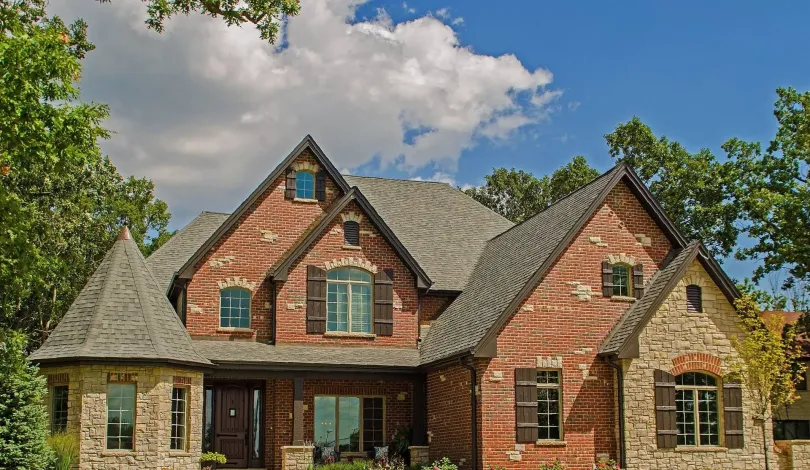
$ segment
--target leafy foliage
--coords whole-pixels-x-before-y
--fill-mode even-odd
[[[48,445],[53,452],[53,470],[70,470],[78,463],[79,453],[79,441],[77,433],[56,433],[48,437],[47,441]]]
[[[566,165],[558,169],[550,176],[544,176],[538,179],[530,173],[520,170],[501,168],[494,169],[492,174],[485,176],[485,185],[466,189],[465,193],[480,203],[516,223],[531,217],[580,186],[594,179],[600,173],[596,170],[590,167],[584,157],[576,156]]]
[[[300,0],[144,0],[147,4],[148,19],[146,23],[149,28],[159,32],[163,32],[165,21],[178,14],[188,15],[192,12],[197,12],[215,18],[222,18],[228,26],[240,26],[248,23],[254,25],[259,32],[262,39],[272,43],[277,39],[281,24],[285,17],[294,16],[300,12]],[[99,0],[104,4],[112,0]]]
[[[46,16],[46,0],[16,0],[0,3],[0,59],[4,72],[0,77],[0,286],[0,326],[25,331],[33,340],[33,346],[37,345],[62,316],[112,243],[121,226],[125,223],[142,249],[148,245],[154,247],[165,240],[169,216],[165,203],[154,198],[154,184],[147,179],[123,178],[108,159],[102,156],[97,141],[110,135],[100,124],[110,113],[106,105],[79,102],[77,83],[81,75],[81,61],[94,47],[87,39],[87,25],[80,20],[68,26],[57,17]]]
[[[565,466],[558,457],[552,461],[542,463],[539,468],[541,470],[564,470]]]
[[[44,404],[44,398],[47,390],[44,377],[38,375],[37,367],[29,363],[25,354],[26,342],[25,335],[15,331],[0,330],[0,468],[12,470],[45,470],[51,460],[50,450],[46,443],[48,418]]]
[[[227,463],[227,459],[225,455],[215,452],[206,452],[202,453],[200,458],[201,462],[207,462],[218,463],[222,464]]]
[[[458,470],[458,466],[452,463],[449,458],[445,457],[437,461],[434,461],[431,465],[422,467],[422,470]]]

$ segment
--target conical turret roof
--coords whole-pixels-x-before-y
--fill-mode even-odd
[[[148,268],[128,229],[124,227],[115,243],[61,321],[42,346],[29,357],[31,361],[40,363],[81,361],[142,363],[147,362],[171,363],[198,366],[212,366],[210,362],[195,351],[190,337],[166,296]]]

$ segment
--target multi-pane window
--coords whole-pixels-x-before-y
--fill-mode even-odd
[[[371,292],[372,286],[370,274],[362,270],[349,268],[342,268],[329,271],[327,275],[327,331],[362,333],[371,333],[372,317],[371,313],[372,297]]]
[[[805,440],[810,439],[810,421],[806,420],[774,420],[773,424],[774,426],[774,440]]]
[[[315,442],[318,447],[327,448],[335,448],[339,452],[371,452],[376,447],[384,446],[384,399],[380,397],[316,396],[314,418]]]
[[[67,426],[68,412],[68,393],[69,389],[67,385],[59,385],[51,387],[51,433],[65,432]]]
[[[220,293],[220,327],[250,328],[250,291],[240,288],[225,288]]]
[[[538,412],[539,439],[544,440],[556,440],[561,439],[561,383],[559,370],[539,370],[537,373],[537,390]]]
[[[629,296],[631,291],[629,272],[629,268],[625,265],[617,264],[612,266],[612,272],[613,296]]]
[[[678,430],[677,444],[687,446],[719,446],[718,386],[716,378],[707,374],[696,372],[687,372],[676,377],[676,422]]]
[[[107,389],[107,437],[106,448],[112,450],[134,450],[135,413],[135,401],[136,386],[133,384],[108,384]]]
[[[314,199],[315,195],[315,179],[313,173],[304,171],[300,171],[296,173],[296,198],[307,199]]]
[[[186,450],[187,437],[188,409],[189,404],[188,395],[188,388],[184,387],[174,387],[172,391],[171,406],[171,425],[170,450]]]

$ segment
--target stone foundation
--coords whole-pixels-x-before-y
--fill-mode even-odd
[[[776,441],[775,446],[777,450],[778,470],[791,470],[810,469],[810,440],[794,440],[792,441]]]
[[[409,448],[411,465],[428,465],[431,463],[429,453],[429,446],[410,446]]]
[[[313,460],[314,446],[303,445],[301,446],[282,446],[282,470],[309,470],[313,465]]]
[[[68,407],[68,432],[77,432],[80,438],[79,470],[87,470],[121,468],[195,470],[200,468],[199,460],[201,451],[202,421],[202,396],[203,372],[166,367],[148,367],[84,365],[80,366],[52,368],[42,366],[40,374],[52,377],[67,373],[69,390]],[[135,437],[133,450],[106,450],[107,385],[111,375],[114,379],[136,384]],[[171,395],[176,380],[189,388],[188,442],[186,450],[170,450],[171,414]]]

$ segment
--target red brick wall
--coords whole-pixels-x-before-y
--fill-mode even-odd
[[[413,384],[408,381],[358,381],[317,379],[319,380],[304,380],[304,439],[310,441],[314,440],[314,396],[319,395],[369,396],[385,396],[385,438],[389,442],[399,427],[411,427],[412,415]],[[269,381],[267,386],[266,445],[265,457],[267,468],[281,469],[281,446],[292,445],[293,379],[278,379]]]
[[[429,323],[437,318],[449,305],[455,297],[447,296],[426,295],[422,297],[421,304],[420,321],[424,324]]]
[[[498,356],[488,364],[482,378],[482,417],[486,425],[482,433],[484,452],[483,467],[536,468],[539,462],[561,458],[568,469],[590,469],[597,454],[608,454],[615,459],[616,450],[613,371],[596,354],[599,345],[621,314],[629,307],[629,303],[601,297],[601,261],[610,254],[625,253],[644,265],[645,282],[654,273],[670,248],[668,241],[637,200],[624,185],[620,185],[609,194],[605,203],[591,219],[541,282],[502,329],[498,338]],[[565,445],[549,446],[526,444],[519,461],[510,460],[508,452],[515,452],[514,368],[535,367],[537,356],[563,356],[563,429]],[[588,301],[579,300],[572,292],[575,288],[573,281],[592,287],[595,295]],[[642,246],[634,235],[642,233],[653,240],[650,246]],[[591,237],[599,237],[603,246],[598,246]]]

